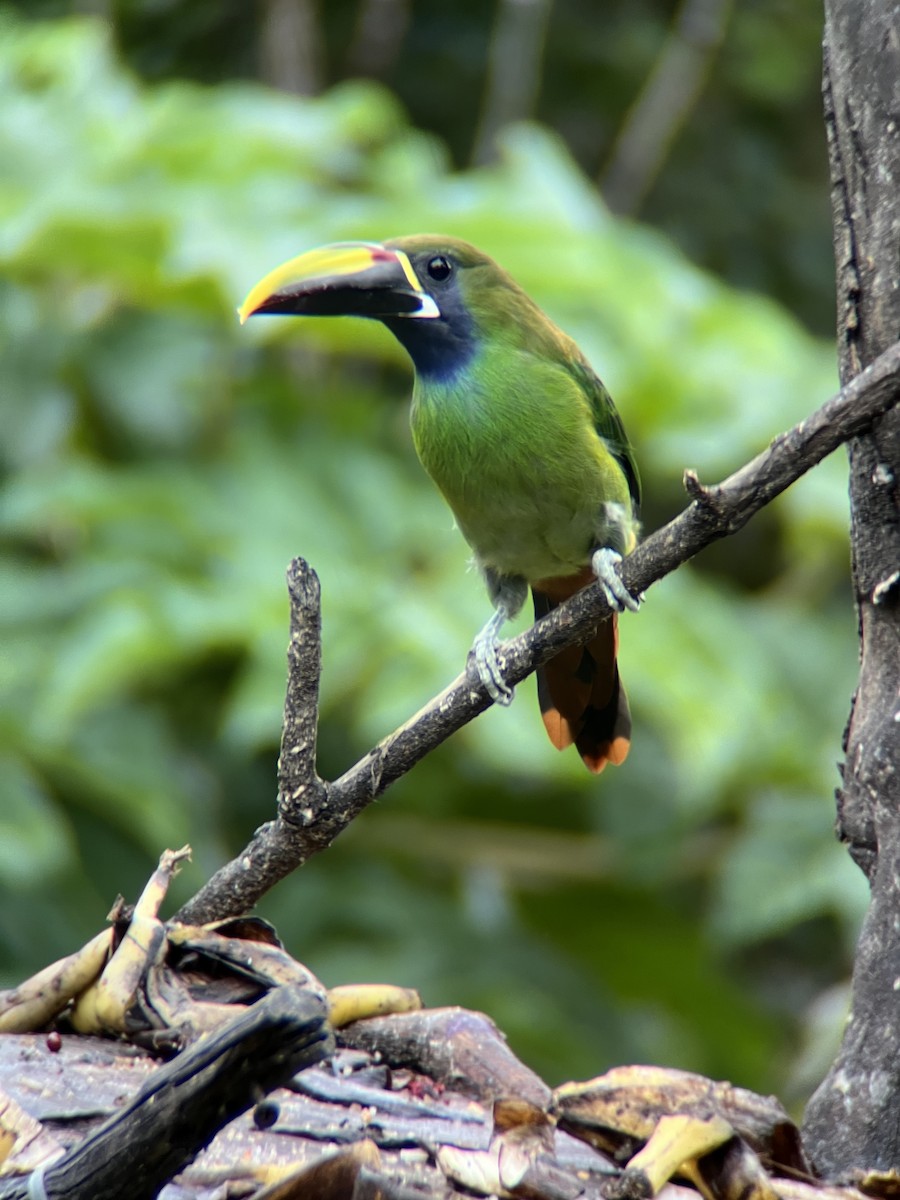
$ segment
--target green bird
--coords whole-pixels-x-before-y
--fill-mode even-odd
[[[377,243],[341,242],[302,254],[267,274],[250,292],[239,311],[241,323],[254,314],[361,316],[381,320],[406,349],[416,369],[410,423],[418,456],[449,505],[483,575],[495,611],[472,644],[479,679],[495,703],[508,704],[513,697],[496,657],[499,631],[521,608],[531,586],[536,620],[597,577],[615,611],[587,645],[565,649],[538,670],[538,694],[545,726],[554,745],[561,749],[574,743],[591,772],[624,761],[630,745],[631,718],[617,666],[617,612],[639,606],[618,575],[617,562],[637,544],[640,486],[637,467],[620,418],[607,391],[573,340],[556,327],[504,270],[478,249],[451,236],[417,235]]]

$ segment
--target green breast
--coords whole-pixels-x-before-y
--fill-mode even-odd
[[[530,581],[571,574],[587,565],[592,548],[603,540],[606,503],[613,502],[631,512],[627,482],[619,466],[594,429],[589,404],[574,378],[562,367],[536,358],[525,351],[506,348],[499,354],[482,353],[450,381],[416,380],[411,418],[414,442],[421,461],[452,509],[460,529],[482,567],[490,567],[503,574],[521,576]]]

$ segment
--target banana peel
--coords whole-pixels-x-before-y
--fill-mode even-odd
[[[372,1017],[414,1012],[422,1009],[422,1002],[418,992],[413,989],[387,984],[352,984],[333,987],[327,993],[330,1023],[334,1029],[340,1029],[358,1020]]]
[[[0,994],[0,1032],[35,1032],[61,1018],[77,1033],[127,1038],[157,1053],[170,1054],[234,1017],[235,1007],[252,1004],[269,990],[282,985],[299,985],[320,997],[327,1006],[333,1029],[363,1018],[419,1009],[422,1003],[416,991],[391,985],[347,985],[328,990],[314,974],[285,951],[272,927],[259,918],[246,917],[194,926],[160,920],[159,912],[172,879],[190,852],[189,846],[175,851],[165,851],[136,904],[129,911],[120,898],[109,917],[113,924],[76,953],[43,970],[17,988]]]
[[[79,1033],[114,1035],[129,1033],[128,1015],[136,1003],[139,989],[149,964],[157,962],[162,954],[166,938],[165,927],[157,915],[170,883],[182,861],[190,855],[189,846],[177,851],[164,851],[154,872],[138,900],[112,957],[97,980],[86,988],[77,999],[70,1017],[72,1027]],[[117,921],[122,915],[120,907],[111,915]]]
[[[42,1126],[40,1122],[23,1109],[10,1095],[0,1089],[0,1180],[28,1173],[59,1156],[64,1152],[62,1145]]]
[[[697,1160],[724,1145],[735,1136],[734,1129],[725,1118],[714,1113],[707,1115],[680,1113],[661,1117],[643,1148],[629,1160],[625,1171],[614,1188],[622,1196],[655,1196],[676,1173],[686,1176],[702,1190],[702,1176],[697,1169]]]
[[[366,1139],[322,1158],[311,1164],[281,1166],[276,1164],[262,1165],[258,1173],[274,1176],[264,1188],[254,1194],[254,1200],[309,1200],[314,1197],[318,1200],[333,1200],[357,1194],[359,1177],[366,1171],[376,1176],[382,1165],[381,1155],[376,1143]],[[383,1195],[384,1191],[376,1186],[370,1194]]]
[[[879,1198],[879,1200],[900,1200],[900,1169],[895,1168],[884,1170],[876,1170],[861,1172],[855,1181],[858,1189],[867,1195]]]
[[[555,1089],[551,1109],[562,1129],[627,1164],[609,1193],[611,1200],[649,1200],[674,1176],[689,1180],[707,1200],[778,1200],[768,1171],[803,1177],[809,1173],[797,1130],[777,1101],[687,1072],[657,1067],[634,1066],[617,1068],[586,1083],[569,1083]]]
[[[113,930],[109,927],[98,934],[79,950],[46,967],[15,988],[0,992],[0,1033],[22,1033],[43,1029],[82,992],[97,980],[111,953]]]
[[[505,1197],[555,1195],[554,1190],[547,1188],[544,1176],[555,1171],[550,1160],[553,1149],[553,1124],[548,1114],[537,1106],[522,1100],[501,1100],[494,1104],[493,1136],[488,1150],[466,1149],[444,1144],[436,1150],[436,1162],[449,1181],[479,1195]]]

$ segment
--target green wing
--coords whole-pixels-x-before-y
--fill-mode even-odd
[[[636,460],[621,419],[604,384],[584,359],[570,362],[570,368],[582,389],[590,404],[595,429],[621,467],[627,480],[635,517],[639,516],[641,500],[641,484]]]

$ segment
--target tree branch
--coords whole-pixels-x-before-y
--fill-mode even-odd
[[[314,95],[321,91],[324,56],[316,0],[263,0],[258,53],[261,79],[274,88],[299,95]]]
[[[630,109],[616,138],[609,162],[600,179],[601,191],[612,212],[633,215],[639,211],[662,171],[672,146],[698,100],[723,41],[733,5],[732,0],[683,0],[661,51],[637,99]]]
[[[297,558],[288,571],[292,608],[289,677],[279,775],[279,813],[277,819],[262,826],[242,853],[219,870],[178,915],[181,921],[195,923],[237,915],[249,910],[273,884],[327,846],[370,803],[437,746],[491,704],[470,664],[448,687],[331,784],[318,779],[313,766],[319,670],[318,579],[306,563]],[[645,539],[621,565],[622,579],[633,593],[643,592],[717,539],[736,533],[750,518],[828,454],[865,430],[894,405],[900,393],[900,343],[895,344],[805,421],[775,438],[767,449],[720,484],[705,488],[690,470],[684,483],[693,500],[680,515]],[[599,586],[586,588],[521,635],[502,644],[499,656],[508,683],[517,684],[566,646],[588,640],[599,622],[609,617],[610,609]]]
[[[524,120],[532,116],[541,84],[541,62],[553,0],[498,0],[496,17],[490,40],[484,97],[472,153],[472,164],[483,165],[496,158],[496,138],[502,128],[516,121]]]

